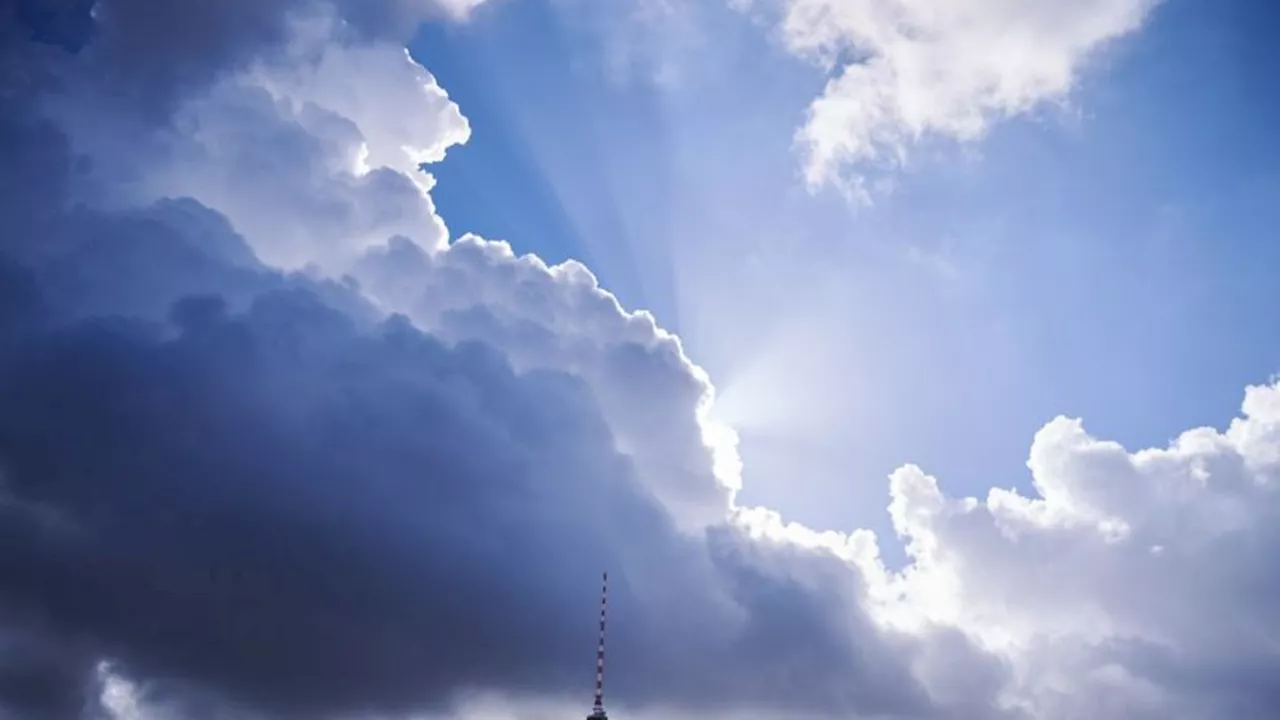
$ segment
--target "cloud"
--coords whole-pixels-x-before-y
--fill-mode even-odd
[[[649,315],[626,313],[581,265],[548,266],[476,237],[450,243],[429,199],[430,178],[416,166],[466,138],[466,123],[427,73],[381,37],[367,36],[331,6],[290,6],[207,22],[218,37],[172,47],[133,5],[104,2],[81,47],[49,30],[7,45],[20,76],[6,94],[5,185],[25,193],[9,206],[17,232],[4,236],[4,354],[0,364],[0,572],[0,708],[15,717],[337,717],[442,712],[475,693],[554,700],[579,690],[590,663],[594,579],[602,568],[616,571],[618,676],[610,691],[628,705],[714,712],[744,708],[806,713],[882,712],[915,717],[931,713],[930,700],[907,666],[917,644],[881,633],[861,609],[859,576],[832,554],[755,537],[731,519],[736,472],[731,436],[705,421],[711,384]],[[128,52],[148,52],[184,71],[171,74],[111,56],[110,33],[140,38]],[[421,123],[372,112],[398,107]]]
[[[243,708],[275,717],[337,717],[441,708],[466,690],[560,696],[580,688],[591,645],[591,581],[599,567],[621,570],[614,604],[621,619],[613,636],[622,669],[613,687],[625,701],[722,710],[737,705],[813,710],[891,709],[915,717],[929,705],[902,662],[912,647],[881,635],[860,608],[857,576],[832,555],[758,542],[723,522],[704,536],[683,533],[617,446],[587,382],[561,370],[514,371],[499,351],[484,343],[445,344],[394,316],[371,327],[322,302],[314,291],[299,287],[264,291],[240,314],[216,296],[189,296],[174,305],[169,325],[120,318],[87,320],[27,335],[0,380],[0,448],[9,499],[1,564],[6,581],[1,607],[35,617],[48,634],[18,658],[29,668],[31,653],[71,655],[51,668],[63,693],[14,692],[7,698],[27,717],[55,717],[85,693],[67,680],[107,659],[159,706]],[[840,584],[822,583],[821,574],[844,571]]]
[[[535,257],[516,258],[508,246],[470,236],[460,239],[443,252],[430,254],[405,239],[396,239],[385,249],[372,252],[354,271],[357,278],[394,309],[407,313],[416,323],[453,342],[480,340],[500,348],[520,369],[565,369],[588,381],[614,431],[616,444],[629,456],[648,487],[686,528],[703,528],[722,521],[739,482],[732,436],[706,419],[713,393],[708,377],[688,360],[677,338],[659,328],[649,313],[624,313],[613,296],[599,288],[593,274],[574,261],[551,269]]]
[[[412,62],[403,46],[388,40],[363,40],[332,7],[318,6],[306,12],[296,8],[284,24],[280,41],[269,51],[227,65],[231,68],[202,84],[189,84],[157,132],[152,117],[137,118],[136,105],[113,91],[110,103],[92,95],[56,96],[46,102],[47,112],[67,134],[71,152],[84,158],[85,167],[72,187],[78,199],[101,205],[140,205],[158,196],[186,196],[219,209],[250,242],[261,259],[275,267],[298,269],[311,264],[329,272],[339,271],[369,247],[397,234],[413,236],[431,247],[442,245],[448,234],[427,193],[435,181],[417,166],[442,159],[448,147],[467,141],[470,129],[456,106],[423,68]]]
[[[892,517],[914,560],[896,588],[923,617],[957,627],[1009,659],[1020,676],[1016,692],[1041,717],[1270,717],[1280,701],[1271,685],[1260,681],[1276,672],[1278,579],[1272,565],[1280,550],[1276,521],[1280,505],[1280,383],[1248,388],[1240,416],[1224,432],[1202,427],[1182,434],[1169,447],[1132,452],[1088,435],[1079,421],[1059,417],[1037,433],[1028,462],[1039,498],[995,488],[984,500],[945,498],[935,480],[913,466],[898,470],[892,478]]]
[[[572,603],[555,602],[599,568],[615,564],[621,529],[645,540],[647,557],[678,566],[686,562],[661,513],[642,497],[580,382],[556,373],[515,375],[497,352],[481,344],[450,348],[394,319],[365,333],[306,291],[264,293],[241,315],[228,314],[220,298],[188,297],[173,309],[180,334],[161,341],[162,330],[134,323],[92,321],[28,343],[5,377],[2,429],[8,492],[22,503],[56,508],[68,528],[64,537],[38,525],[13,538],[4,557],[7,602],[36,611],[61,632],[85,637],[138,678],[213,686],[239,701],[287,715],[365,710],[388,712],[446,699],[450,690],[467,685],[569,689],[579,665]]]
[[[418,170],[419,164],[440,161],[448,147],[465,142],[470,134],[466,121],[429,74],[410,59],[403,47],[387,43],[336,44],[329,41],[328,18],[299,26],[289,50],[292,62],[265,64],[222,82],[178,110],[175,131],[163,140],[163,160],[150,165],[133,191],[135,198],[167,193],[194,197],[219,208],[252,241],[259,256],[272,266],[294,268],[314,265],[333,272],[347,266],[370,247],[396,235],[414,236],[431,248],[444,245],[448,233],[428,194],[434,179]]]
[[[1056,419],[1036,436],[1030,458],[1037,497],[995,488],[985,499],[951,498],[921,468],[903,467],[890,478],[890,515],[911,556],[905,569],[886,568],[872,532],[818,532],[735,502],[739,471],[732,433],[708,420],[714,386],[651,315],[625,311],[580,263],[551,266],[479,237],[450,238],[430,199],[431,177],[418,167],[468,139],[466,120],[435,81],[394,43],[408,30],[387,18],[427,18],[419,4],[264,4],[232,18],[233,5],[204,8],[212,37],[180,45],[127,0],[103,0],[99,24],[28,9],[7,18],[0,111],[0,208],[8,225],[0,249],[0,718],[113,719],[557,716],[589,693],[596,573],[607,567],[616,577],[609,697],[636,717],[849,717],[1002,720],[1271,718],[1276,706],[1276,484],[1280,479],[1280,384],[1250,388],[1242,417],[1225,430],[1194,429],[1166,448],[1132,452],[1089,436],[1077,420]],[[170,69],[111,57],[110,33],[132,37]]]
[[[805,154],[805,177],[811,187],[836,182],[856,191],[879,169],[904,163],[913,143],[930,136],[966,141],[980,138],[994,122],[1030,111],[1044,103],[1061,100],[1071,91],[1089,62],[1112,41],[1137,30],[1159,0],[1052,0],[1045,2],[967,0],[939,3],[928,0],[741,0],[734,4],[746,8],[763,6],[766,12],[780,11],[781,35],[788,50],[822,64],[833,72],[822,93],[810,106],[806,122],[795,138]]]

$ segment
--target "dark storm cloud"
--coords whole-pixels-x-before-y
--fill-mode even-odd
[[[773,558],[771,549],[725,526],[711,539],[682,535],[616,445],[593,392],[581,379],[553,370],[517,374],[492,342],[445,344],[398,318],[382,320],[352,285],[267,269],[221,214],[191,199],[167,199],[136,209],[110,211],[77,205],[69,188],[85,169],[60,129],[39,112],[40,97],[88,82],[115,102],[162,116],[167,103],[274,47],[291,3],[103,1],[95,24],[76,19],[83,5],[25,1],[5,6],[0,132],[0,209],[6,218],[0,257],[0,713],[38,720],[93,716],[102,660],[156,696],[187,706],[230,705],[288,718],[445,707],[460,691],[546,694],[589,690],[596,577],[604,567],[616,571],[616,695],[629,702],[711,710],[731,707],[926,713],[928,704],[900,664],[905,652],[877,633],[859,608],[856,586],[821,594],[797,577],[832,560],[818,557]],[[648,349],[621,345],[610,350],[634,373],[646,373]],[[379,28],[378,6],[369,5],[360,27]]]
[[[0,388],[0,450],[12,503],[54,509],[69,533],[61,538],[32,523],[0,557],[8,602],[44,613],[50,624],[70,634],[97,638],[98,650],[140,677],[205,682],[250,703],[288,713],[365,709],[394,710],[445,697],[461,686],[556,688],[564,670],[585,669],[588,643],[566,644],[563,628],[586,627],[589,616],[567,617],[552,588],[586,587],[609,553],[601,513],[652,543],[667,537],[662,516],[632,487],[584,388],[568,377],[538,374],[516,378],[494,352],[478,345],[451,350],[395,320],[366,337],[348,319],[305,293],[284,291],[261,296],[244,316],[228,316],[217,298],[190,298],[174,308],[181,335],[163,342],[158,329],[122,321],[93,321],[28,345]]]
[[[288,718],[433,707],[466,688],[541,693],[584,690],[590,667],[592,583],[598,568],[614,567],[679,585],[678,604],[664,607],[639,600],[653,591],[620,582],[616,604],[624,618],[617,639],[626,677],[617,686],[625,699],[720,707],[742,703],[815,708],[920,707],[901,692],[911,684],[892,667],[851,662],[850,635],[837,607],[821,607],[811,592],[743,560],[752,545],[731,532],[711,551],[677,534],[617,453],[586,385],[558,372],[513,373],[501,355],[481,344],[447,348],[395,317],[369,332],[304,289],[266,291],[242,314],[231,314],[216,296],[187,297],[172,310],[174,330],[123,319],[90,320],[28,340],[0,379],[0,453],[8,507],[0,563],[5,608],[36,615],[60,637],[87,643],[71,668],[89,667],[92,658],[112,658],[128,676],[169,688],[193,687]],[[718,611],[737,607],[742,622],[727,623]],[[723,608],[712,589],[730,578]],[[890,681],[869,692],[868,676]]]

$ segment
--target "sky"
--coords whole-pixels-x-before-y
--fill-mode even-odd
[[[828,72],[789,57],[772,34],[728,6],[653,12],[626,50],[609,50],[609,18],[583,17],[582,2],[529,2],[491,8],[464,26],[427,26],[410,47],[465,109],[475,137],[435,168],[441,212],[454,229],[508,239],[519,252],[584,260],[625,303],[653,310],[715,379],[727,418],[743,437],[745,495],[818,527],[845,530],[884,524],[885,476],[904,462],[917,462],[945,476],[960,492],[979,493],[992,484],[1027,487],[1026,440],[1057,413],[1086,417],[1097,430],[1132,447],[1162,445],[1186,427],[1221,424],[1238,406],[1240,385],[1265,381],[1280,363],[1280,346],[1258,328],[1278,298],[1267,268],[1275,265],[1276,109],[1266,96],[1277,57],[1262,29],[1280,22],[1267,3],[1165,3],[1138,32],[1093,57],[1070,94],[995,127],[980,142],[928,142],[870,205],[850,208],[827,193],[796,193],[793,133]],[[805,347],[798,355],[768,355],[772,342]]]
[[[1280,605],[1280,346],[1268,329],[1276,302],[1277,147],[1273,36],[1280,14],[1270,3],[1175,0],[688,0],[11,0],[0,5],[0,589],[0,720],[536,720],[589,711],[600,572],[611,578],[607,706],[616,718],[963,720],[1262,720],[1276,716]]]

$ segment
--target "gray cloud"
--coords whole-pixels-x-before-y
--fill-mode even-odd
[[[770,565],[752,556],[769,552],[724,526],[711,545],[680,533],[619,452],[587,384],[565,373],[535,370],[519,375],[488,345],[467,342],[450,349],[396,317],[368,329],[303,288],[265,290],[240,314],[230,313],[221,297],[191,296],[175,304],[171,327],[121,318],[90,319],[28,337],[0,379],[0,450],[10,508],[0,570],[6,580],[2,606],[40,618],[58,642],[39,649],[60,654],[73,637],[83,649],[68,667],[84,669],[103,658],[157,693],[197,691],[283,718],[432,708],[469,688],[557,695],[583,689],[591,649],[592,582],[599,567],[617,568],[619,695],[625,700],[712,708],[893,709],[915,716],[929,706],[891,648],[859,612],[857,594],[822,596],[792,579],[806,558]],[[16,694],[25,708],[44,700],[53,718],[66,697]]]
[[[83,147],[43,102],[75,90],[75,102],[96,103],[112,88],[110,108],[157,113],[155,128],[168,127],[168,102],[177,113],[282,41],[282,3],[245,10],[193,4],[189,16],[147,15],[143,3],[105,2],[98,26],[82,49],[60,24],[5,46],[24,71],[7,85],[3,174],[14,231],[4,235],[0,316],[5,351],[0,367],[0,712],[50,720],[105,715],[103,662],[136,689],[143,705],[187,717],[217,716],[221,708],[266,717],[341,717],[443,710],[472,691],[552,698],[586,692],[590,681],[595,578],[604,567],[615,571],[615,698],[636,706],[929,716],[932,704],[907,667],[914,643],[882,634],[860,607],[861,587],[847,565],[822,551],[781,550],[728,522],[729,496],[698,433],[697,410],[709,387],[652,319],[626,315],[584,272],[566,277],[473,239],[397,278],[453,299],[430,316],[416,294],[403,301],[425,333],[404,316],[386,316],[391,276],[371,296],[354,281],[270,268],[227,217],[195,198],[167,198],[125,205],[81,201],[85,177],[102,186],[130,182],[133,170],[100,162],[121,148]],[[164,27],[199,20],[212,36],[180,43],[196,26]],[[116,140],[126,148],[148,124],[130,124]],[[528,333],[549,333],[546,344],[525,344]],[[25,16],[22,23],[63,23],[48,16]],[[837,570],[848,577],[836,586],[820,579]],[[541,325],[521,314],[542,307]]]

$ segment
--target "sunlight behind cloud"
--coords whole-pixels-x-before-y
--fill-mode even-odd
[[[739,348],[738,360],[717,379],[717,401],[712,414],[732,427],[775,435],[823,437],[829,434],[833,425],[849,416],[846,406],[852,396],[868,400],[866,391],[856,387],[867,375],[859,368],[856,351],[841,334],[834,333],[816,314],[777,326],[760,328],[761,336],[750,348]],[[831,393],[829,383],[836,376],[846,380],[838,393]]]

